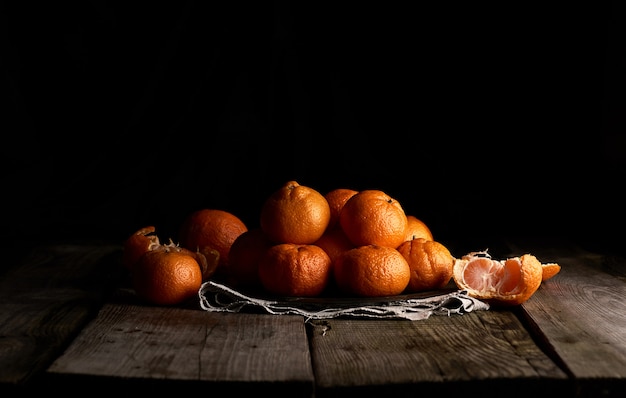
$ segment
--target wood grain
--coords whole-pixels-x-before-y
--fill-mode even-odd
[[[622,396],[626,383],[626,270],[626,259],[612,255],[590,252],[567,242],[560,242],[547,245],[536,241],[518,241],[510,245],[512,255],[531,252],[542,262],[555,262],[561,265],[561,271],[555,276],[542,284],[534,295],[517,309],[520,318],[546,353],[568,373],[574,382],[577,396]]]
[[[82,375],[103,377],[99,382],[107,386],[111,378],[126,379],[131,378],[140,380],[191,381],[212,389],[227,383],[231,392],[243,388],[262,391],[265,385],[290,385],[289,393],[298,396],[306,396],[311,393],[314,383],[306,332],[302,316],[274,316],[253,314],[210,313],[194,309],[171,308],[139,305],[107,304],[102,309],[97,318],[84,329],[68,350],[53,363],[48,370],[49,375]]]
[[[119,259],[121,246],[103,244],[83,245],[64,244],[36,247],[11,267],[0,279],[0,384],[21,385],[38,375],[56,358],[88,321],[94,317],[113,285],[117,284],[120,276]]]
[[[413,390],[417,393],[432,388],[434,393],[452,392],[461,385],[470,385],[473,380],[481,380],[482,388],[492,387],[505,380],[513,383],[540,379],[555,380],[554,388],[562,387],[567,377],[534,343],[515,316],[508,312],[480,311],[460,316],[433,316],[426,320],[415,322],[384,320],[333,320],[312,322],[311,343],[312,357],[319,391],[323,390],[332,395],[341,395],[345,388],[394,388],[406,392]]]
[[[211,313],[200,310],[198,302],[176,307],[153,306],[139,301],[126,282],[119,261],[121,252],[118,245],[94,244],[61,244],[34,248],[0,276],[0,396],[5,397],[62,390],[65,395],[84,396],[85,392],[115,395],[136,388],[147,394],[179,394],[184,389],[203,389],[209,394],[270,394],[275,397],[336,397],[356,394],[360,397],[472,395],[487,397],[527,397],[536,394],[582,397],[622,397],[626,382],[626,259],[615,256],[584,251],[579,247],[518,242],[502,246],[511,256],[532,253],[543,262],[558,262],[563,268],[521,306],[449,316],[435,315],[420,321],[335,318],[327,321],[309,321],[296,315],[271,315],[263,313]]]
[[[543,284],[531,299],[522,305],[521,311],[524,318],[540,343],[577,381],[580,393],[587,396],[615,394],[623,389],[626,381],[626,284],[622,279],[614,277],[600,270],[605,268],[606,257],[589,254],[580,254],[576,256],[558,259],[562,267],[560,273]],[[611,386],[607,379],[622,380],[622,385]]]

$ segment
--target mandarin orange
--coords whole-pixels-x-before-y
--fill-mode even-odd
[[[179,246],[173,243],[170,238],[170,243],[165,245],[161,244],[154,226],[147,226],[140,229],[130,236],[124,241],[123,248],[122,263],[129,269],[147,252],[157,250],[162,250],[165,246],[170,250],[175,250],[191,256],[199,263],[203,276],[203,280],[208,280],[215,272],[217,268],[219,260],[219,252],[208,247],[204,247],[195,251],[190,250]]]
[[[432,233],[429,227],[420,219],[413,215],[407,215],[407,232],[405,238],[406,242],[416,238],[424,238],[428,240],[434,240]]]
[[[329,204],[331,213],[328,228],[329,229],[339,226],[339,215],[341,211],[347,200],[358,192],[357,190],[346,188],[337,188],[327,192],[324,196]]]
[[[411,277],[410,266],[404,257],[394,248],[375,245],[364,245],[346,251],[336,257],[333,268],[334,281],[339,290],[347,294],[365,297],[372,297],[389,296],[401,294],[407,287]]]
[[[270,246],[274,245],[259,227],[255,227],[243,233],[235,240],[230,248],[228,274],[228,279],[233,286],[249,288],[256,288],[261,286],[260,280],[258,274],[258,264],[261,257]]]
[[[155,233],[155,226],[147,226],[138,230],[128,237],[123,243],[122,263],[126,268],[130,268],[144,253],[160,246],[160,241],[158,237]]]
[[[402,243],[397,249],[407,261],[411,270],[411,277],[405,292],[410,293],[443,288],[449,283],[452,278],[453,270],[455,259],[447,248],[441,243],[423,238],[416,238]]]
[[[472,252],[465,255],[460,259],[455,259],[453,270],[453,280],[459,288],[467,291],[469,295],[495,305],[502,306],[518,305],[528,300],[538,289],[542,281],[543,268],[541,263],[535,256],[528,254],[503,260],[495,260],[485,251],[480,252]]]
[[[158,248],[144,253],[140,258],[131,268],[132,285],[138,297],[148,302],[159,305],[173,305],[180,304],[196,297],[203,280],[201,267],[197,260],[191,255],[187,249],[182,248],[173,245],[163,245]]]
[[[339,221],[341,227],[355,246],[374,245],[396,248],[404,241],[407,234],[408,223],[406,215],[402,207],[398,201],[380,190],[362,190],[348,199],[341,210]]]
[[[327,287],[332,276],[331,271],[331,260],[327,253],[320,247],[312,244],[304,245],[292,243],[283,243],[274,245],[265,251],[258,264],[258,274],[262,285],[267,292],[281,296],[293,296],[312,297],[320,295]]]
[[[314,244],[322,248],[330,257],[333,263],[338,255],[347,250],[354,248],[355,246],[348,238],[345,233],[341,228],[331,228],[326,231]]]
[[[328,202],[322,194],[313,188],[302,185],[295,181],[289,181],[268,197],[262,205],[260,216],[260,226],[269,238],[275,243],[311,244],[321,237],[328,226],[331,212]]]
[[[227,211],[219,209],[201,209],[190,213],[180,226],[179,233],[179,241],[181,246],[193,251],[203,250],[207,247],[217,251],[219,255],[218,271],[224,271],[229,263],[229,257],[230,247],[236,238],[248,229],[245,223],[235,215]]]

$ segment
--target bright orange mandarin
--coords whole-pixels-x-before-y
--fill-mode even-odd
[[[147,226],[138,230],[126,239],[123,244],[123,249],[122,262],[125,267],[129,268],[146,252],[152,250],[157,247],[161,246],[158,236],[155,233],[155,226]]]
[[[134,265],[146,252],[158,250],[174,250],[191,256],[197,261],[201,268],[203,280],[208,280],[215,272],[217,268],[219,259],[219,254],[216,250],[206,247],[196,251],[192,251],[186,248],[180,247],[171,242],[165,245],[160,243],[160,240],[156,234],[154,226],[147,226],[137,231],[125,240],[123,247],[122,263],[130,270]]]
[[[131,268],[132,285],[138,297],[148,302],[159,305],[173,305],[180,304],[197,297],[198,291],[202,283],[202,271],[200,265],[193,256],[185,249],[174,246],[164,245],[157,249],[145,253]]]
[[[424,238],[428,240],[434,240],[432,233],[428,226],[424,222],[413,215],[407,215],[407,221],[408,225],[405,240],[411,240],[417,238]]]
[[[498,306],[509,306],[521,304],[529,299],[539,287],[542,281],[543,269],[542,265],[535,256],[528,254],[503,260],[494,260],[486,252],[472,252],[455,261],[453,269],[453,280],[459,288],[465,290],[472,296]]]
[[[333,268],[335,282],[338,288],[346,294],[367,297],[391,296],[401,294],[408,285],[411,275],[410,267],[407,261],[396,249],[384,246],[370,245],[364,245],[344,252],[336,258]]]
[[[356,246],[375,245],[396,248],[404,241],[407,233],[408,223],[406,215],[399,202],[380,190],[363,190],[354,195],[347,200],[340,214],[340,225],[348,237]]]
[[[260,217],[260,226],[269,238],[275,243],[311,244],[321,237],[329,224],[331,211],[328,202],[321,193],[310,187],[301,185],[295,181],[289,181],[276,191],[270,195],[262,205]]]
[[[455,259],[444,245],[438,242],[421,238],[417,238],[402,243],[397,249],[400,253],[407,261],[411,270],[411,277],[406,290],[407,293],[413,293],[423,291],[440,289],[446,286],[450,281],[452,277]]]
[[[193,251],[201,250],[207,246],[219,252],[219,262],[218,267],[222,272],[229,263],[229,252],[232,244],[236,238],[248,229],[244,222],[232,213],[218,209],[200,209],[188,215],[181,225],[179,232],[179,241],[181,246]]]
[[[328,192],[324,195],[329,205],[331,212],[328,228],[329,229],[339,226],[339,215],[341,211],[347,200],[358,192],[358,191],[352,189],[344,188],[337,188]]]
[[[322,248],[330,257],[333,263],[338,255],[347,250],[354,248],[355,246],[347,237],[341,228],[333,228],[327,230],[314,244]]]
[[[331,260],[324,250],[315,245],[302,245],[291,243],[284,243],[271,246],[260,259],[258,265],[259,277],[262,285],[267,292],[281,296],[293,296],[312,297],[320,295],[328,286],[331,276]]]
[[[257,227],[249,230],[241,234],[232,244],[229,257],[230,262],[228,272],[228,280],[232,285],[237,287],[254,288],[261,287],[260,280],[258,274],[258,264],[261,257],[273,244],[261,229]]]

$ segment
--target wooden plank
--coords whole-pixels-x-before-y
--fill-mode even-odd
[[[0,392],[26,385],[44,370],[59,355],[81,328],[93,318],[121,275],[119,259],[122,246],[97,243],[80,245],[66,244],[34,247],[12,264],[7,264],[6,271],[0,278]]]
[[[565,391],[569,388],[567,375],[535,344],[518,319],[512,313],[489,310],[451,316],[432,316],[426,320],[413,322],[388,320],[332,320],[311,322],[311,352],[317,382],[316,397],[344,396],[348,390],[374,396],[390,393],[437,395],[456,392],[501,397],[505,386],[506,396],[527,396],[533,392]]]
[[[268,392],[280,396],[331,397],[355,392],[362,396],[468,393],[486,396],[525,396],[534,393],[559,393],[578,397],[597,396],[621,396],[626,384],[626,261],[618,257],[582,251],[574,247],[536,245],[509,246],[512,256],[532,252],[543,262],[554,261],[562,265],[562,272],[542,286],[530,300],[512,311],[489,310],[451,317],[435,316],[423,321],[333,319],[305,324],[302,317],[259,314],[215,314],[192,308],[155,307],[139,303],[130,289],[121,288],[112,300],[110,292],[125,274],[119,265],[120,246],[101,244],[44,246],[31,251],[13,267],[5,267],[0,278],[0,396],[64,389],[70,384],[81,396],[86,391],[117,393],[128,387],[140,387],[145,393],[199,387],[209,392],[248,393]]]
[[[273,395],[311,397],[314,383],[304,319],[300,316],[277,316],[258,314],[211,313],[196,309],[171,308],[133,304],[113,303],[104,306],[95,320],[86,327],[67,350],[48,368],[49,384],[66,383],[69,376],[88,376],[89,386],[114,392],[120,384],[151,382],[149,387],[157,392],[170,387],[176,389],[184,381],[186,389],[191,385],[199,385],[208,392],[223,390],[231,393],[242,392],[269,392]],[[72,384],[81,379],[72,378]]]
[[[536,250],[538,258],[548,258],[559,263],[562,268],[559,274],[542,284],[538,291],[525,303],[521,306],[521,314],[544,347],[577,380],[579,396],[622,396],[626,386],[626,287],[624,276],[626,265],[626,259],[572,249],[568,251],[549,249]]]

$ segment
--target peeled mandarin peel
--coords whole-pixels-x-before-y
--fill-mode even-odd
[[[473,252],[455,260],[453,278],[459,288],[467,291],[469,295],[489,302],[493,304],[509,306],[521,304],[530,298],[539,287],[542,281],[543,269],[542,265],[535,256],[528,254],[504,260],[494,260],[485,252]]]

